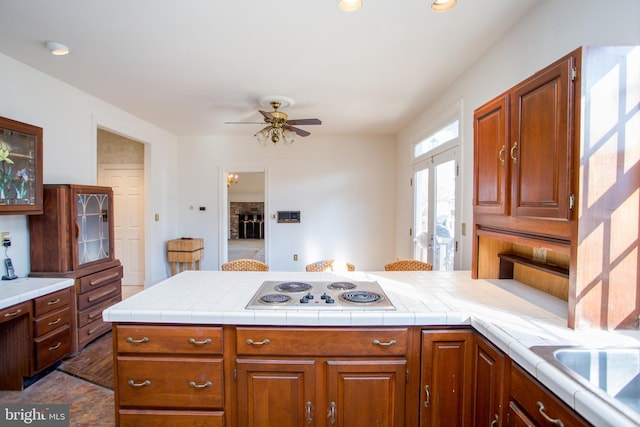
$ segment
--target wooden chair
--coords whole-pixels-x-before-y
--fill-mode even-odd
[[[338,271],[344,271],[345,268],[347,272],[348,271],[355,271],[355,265],[348,263],[344,263],[345,265],[344,269],[334,267],[335,260],[330,259],[328,260],[324,260],[318,261],[314,263],[309,264],[305,267],[307,272],[320,272],[331,271],[329,272]]]
[[[238,259],[224,263],[220,266],[222,271],[269,271],[269,266],[265,263],[257,260],[249,259]]]
[[[424,262],[416,260],[404,259],[406,260],[399,260],[389,263],[385,265],[385,271],[430,271],[433,269],[431,264]]]

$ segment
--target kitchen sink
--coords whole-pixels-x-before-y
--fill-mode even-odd
[[[601,397],[603,394],[607,400],[617,402],[634,412],[636,417],[640,414],[640,348],[601,348],[538,346],[530,349]]]

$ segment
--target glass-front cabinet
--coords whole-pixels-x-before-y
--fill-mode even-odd
[[[42,155],[43,151],[42,140],[43,132],[42,128],[6,118],[0,116],[0,214],[40,214],[42,210]]]
[[[76,208],[77,212],[76,221],[78,233],[77,242],[78,264],[81,265],[109,258],[111,252],[110,247],[110,235],[109,231],[110,205],[111,199],[108,194],[92,192],[78,192],[76,195]]]

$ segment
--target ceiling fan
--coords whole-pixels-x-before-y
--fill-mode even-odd
[[[270,140],[275,144],[282,140],[285,145],[291,144],[294,140],[296,135],[303,137],[309,136],[310,132],[294,126],[303,125],[322,125],[321,120],[316,118],[308,119],[289,119],[287,114],[278,109],[292,106],[294,101],[290,98],[279,96],[265,97],[260,100],[260,105],[271,105],[273,111],[269,112],[258,110],[264,117],[264,122],[224,122],[227,124],[266,124],[268,125],[254,135],[261,144],[266,145],[266,141]]]

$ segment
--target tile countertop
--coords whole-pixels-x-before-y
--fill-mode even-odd
[[[0,310],[22,302],[29,300],[63,289],[70,287],[74,285],[74,279],[68,278],[20,278],[10,281],[0,281]]]
[[[625,346],[640,347],[640,331],[574,330],[567,328],[567,302],[561,300],[512,280],[472,280],[469,271],[441,272],[361,272],[338,273],[184,271],[105,310],[102,315],[105,321],[116,322],[305,326],[399,326],[471,325],[586,419],[595,425],[640,426],[640,422],[632,420],[562,373],[529,349],[533,346],[579,345],[592,347]],[[396,307],[395,311],[347,310],[245,310],[246,305],[263,282],[268,280],[287,281],[377,281]]]

